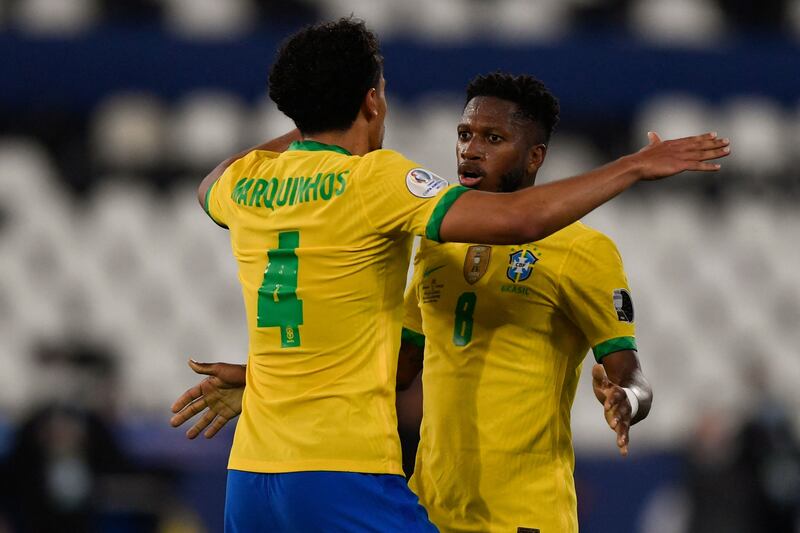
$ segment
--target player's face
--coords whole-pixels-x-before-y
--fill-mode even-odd
[[[540,162],[531,161],[531,126],[530,122],[515,115],[518,109],[516,103],[493,97],[480,96],[472,99],[466,105],[458,128],[457,157],[459,182],[465,186],[491,192],[509,192],[533,184]]]
[[[385,133],[385,119],[388,111],[388,107],[385,95],[385,88],[386,84],[385,79],[381,76],[376,92],[376,109],[377,115],[371,124],[369,144],[371,150],[382,149]]]

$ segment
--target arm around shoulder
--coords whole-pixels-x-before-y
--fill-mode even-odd
[[[263,150],[277,152],[281,152],[286,151],[288,147],[292,142],[302,140],[299,130],[295,129],[287,133],[271,140],[243,151],[228,158],[215,167],[209,174],[205,176],[198,187],[197,197],[201,207],[205,208],[206,197],[210,188],[222,175],[229,166],[242,157],[255,150]]]

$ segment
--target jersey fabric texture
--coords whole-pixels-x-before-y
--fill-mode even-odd
[[[252,533],[256,532],[289,533],[310,532],[355,533],[397,532],[410,533],[436,533],[436,529],[430,522],[425,511],[409,488],[403,476],[380,474],[365,474],[345,472],[302,472],[275,474],[254,473],[229,470],[226,494],[225,533]]]
[[[578,531],[573,471],[574,457],[571,440],[570,413],[584,357],[591,346],[598,361],[611,352],[635,348],[632,302],[619,253],[610,239],[578,222],[543,240],[519,246],[486,246],[423,241],[415,260],[414,274],[407,293],[403,338],[425,346],[423,378],[424,412],[414,475],[410,484],[436,525],[443,531],[498,531],[538,530],[542,533],[566,533]]]
[[[293,143],[286,153],[253,151],[231,164],[206,194],[206,211],[217,224],[228,227],[245,303],[249,338],[247,373],[242,413],[235,432],[228,468],[252,472],[273,473],[318,470],[402,474],[395,408],[395,379],[403,312],[402,297],[413,235],[423,235],[436,240],[443,215],[465,188],[451,185],[394,151],[380,150],[356,157],[340,147],[308,141]]]

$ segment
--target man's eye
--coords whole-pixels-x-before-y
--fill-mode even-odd
[[[462,131],[464,132],[459,132],[459,140],[464,141],[468,141],[470,137],[470,136],[469,132]]]
[[[497,135],[492,134],[488,136],[488,140],[492,143],[496,143],[501,141],[502,139],[501,137]]]

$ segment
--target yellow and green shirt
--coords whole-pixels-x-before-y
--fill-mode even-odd
[[[445,532],[514,532],[523,527],[543,533],[566,533],[578,531],[573,471],[574,462],[569,415],[585,355],[591,347],[597,360],[618,350],[635,349],[632,301],[619,253],[610,239],[578,222],[541,241],[519,246],[495,246],[423,242],[415,260],[413,281],[407,292],[403,339],[425,345],[421,438],[411,485],[435,524]]]
[[[286,153],[254,151],[234,162],[207,192],[205,210],[216,223],[230,229],[231,249],[236,260],[246,309],[249,337],[247,383],[228,468],[254,472],[283,472],[320,470],[402,474],[401,457],[396,427],[395,380],[402,319],[402,295],[414,233],[437,241],[440,223],[449,206],[466,188],[454,186],[392,150],[377,150],[359,158],[339,147],[309,141],[293,143]]]

